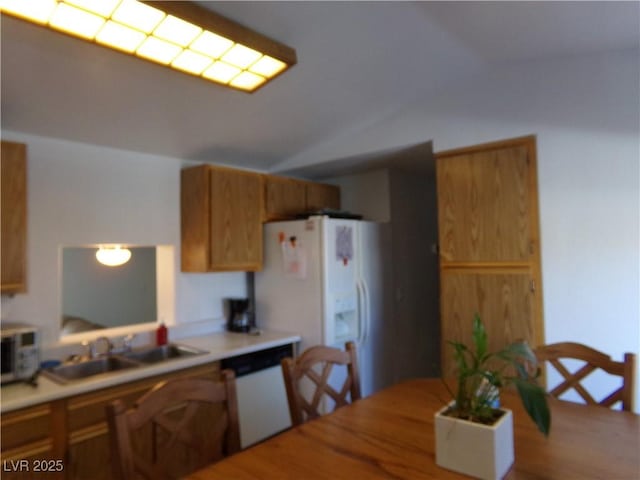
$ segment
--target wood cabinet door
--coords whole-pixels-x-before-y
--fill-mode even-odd
[[[517,339],[526,339],[533,347],[544,342],[543,328],[535,137],[531,136],[449,151],[436,154],[436,167],[440,264],[442,359],[443,374],[452,374],[451,368],[452,350],[446,341],[455,340],[470,344],[472,323],[475,313],[479,313],[488,331],[492,349],[497,350]]]
[[[236,271],[256,271],[262,267],[262,236],[263,184],[262,175],[252,172],[208,165],[202,165],[181,170],[181,271],[186,272]]]
[[[441,260],[451,262],[518,262],[527,261],[531,255],[532,227],[528,148],[524,144],[511,147],[476,151],[437,158],[437,175],[439,214],[439,239]]]
[[[441,314],[443,319],[442,326],[442,338],[448,341],[462,341],[468,344],[471,338],[473,318],[476,312],[480,315],[487,330],[490,351],[497,351],[513,341],[524,339],[531,344],[536,342],[536,301],[532,275],[528,270],[466,269],[449,269],[441,275]],[[453,347],[445,342],[443,346],[443,375],[449,377],[455,374],[453,360]]]
[[[74,480],[109,480],[114,478],[110,451],[109,436],[108,430],[98,432],[96,431],[84,436],[78,435],[72,435],[69,441],[69,461],[67,467],[67,479]]]
[[[0,177],[1,183],[0,218],[1,227],[0,240],[1,247],[0,251],[1,289],[2,293],[21,293],[26,291],[26,245],[27,213],[27,196],[26,145],[12,142],[1,141]]]
[[[306,210],[310,211],[324,209],[340,209],[340,191],[339,187],[332,185],[310,182],[306,184]]]
[[[211,363],[173,372],[73,397],[66,401],[68,440],[68,453],[65,468],[66,478],[70,480],[110,480],[114,478],[109,439],[109,431],[106,419],[106,405],[119,398],[128,409],[143,395],[160,382],[182,377],[218,378],[220,374],[220,362]],[[142,429],[134,439],[136,449],[145,452],[151,452],[151,431]],[[206,430],[211,424],[207,419],[212,415],[210,410],[206,413],[209,417],[197,417],[203,419],[197,424]],[[189,466],[184,459],[184,452],[175,451],[177,462],[182,465]],[[220,415],[219,410],[215,414]]]
[[[61,479],[65,478],[66,467],[64,459],[64,449],[60,444],[62,440],[58,435],[59,426],[64,425],[63,411],[57,408],[57,403],[53,402],[2,414],[0,425],[2,444],[1,449],[2,479],[30,479],[34,478],[53,479]]]
[[[306,182],[291,178],[265,175],[265,220],[277,220],[294,218],[294,216],[306,210]]]
[[[209,169],[207,165],[186,168],[181,170],[180,200],[181,218],[181,272],[208,272],[210,263],[209,241],[211,216],[210,207]]]
[[[263,186],[262,175],[256,173],[216,167],[210,167],[210,270],[215,271],[239,270],[250,271],[255,271],[260,269],[262,265],[262,192]]]

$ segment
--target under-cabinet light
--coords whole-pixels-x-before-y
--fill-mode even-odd
[[[119,266],[128,262],[131,257],[131,251],[127,248],[123,248],[119,245],[114,246],[101,246],[96,252],[96,259],[102,264],[108,266]]]
[[[0,0],[0,12],[52,28],[58,31],[149,60],[221,84],[244,91],[251,92],[262,86],[297,62],[295,50],[249,29],[191,2],[119,0]]]

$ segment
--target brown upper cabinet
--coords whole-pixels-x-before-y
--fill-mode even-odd
[[[269,175],[265,175],[265,221],[291,218],[295,215],[306,210],[306,183],[292,178],[282,177]]]
[[[290,219],[301,213],[325,208],[340,209],[340,190],[337,186],[278,176],[265,175],[265,221]]]
[[[1,229],[0,243],[1,247],[1,293],[6,294],[22,293],[26,292],[26,245],[27,223],[27,174],[26,145],[12,142],[2,141],[1,146],[0,174],[1,184],[1,199],[0,203]]]
[[[181,170],[181,270],[185,272],[244,271],[258,271],[262,265],[262,225],[261,220],[263,209],[263,175],[257,173],[209,165],[202,165]]]
[[[526,262],[531,258],[537,234],[537,218],[532,217],[532,202],[537,202],[536,192],[532,191],[531,176],[531,166],[533,161],[526,144],[499,146],[455,155],[438,154],[437,162],[440,215],[440,254],[443,262],[491,263],[496,262]]]
[[[290,178],[263,174],[236,169],[205,164],[181,170],[181,268],[182,272],[257,271],[262,268],[262,221],[289,219],[302,212],[324,208],[340,209],[340,187]]]
[[[325,208],[339,210],[341,205],[340,198],[340,190],[338,186],[320,183],[306,182],[306,209],[309,211],[317,210]]]

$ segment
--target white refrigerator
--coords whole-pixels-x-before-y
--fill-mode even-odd
[[[264,267],[255,276],[255,310],[257,327],[301,334],[301,350],[320,344],[344,348],[345,341],[352,340],[357,343],[362,395],[366,396],[392,383],[394,368],[391,342],[385,341],[384,324],[389,295],[385,280],[387,276],[386,253],[382,225],[372,222],[314,216],[307,219],[269,223],[264,225]]]

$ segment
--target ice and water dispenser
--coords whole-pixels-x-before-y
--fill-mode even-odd
[[[350,340],[357,340],[360,334],[360,324],[358,316],[358,298],[356,292],[349,292],[347,293],[337,293],[333,295],[332,316],[333,320],[333,337],[336,343],[341,343]]]

